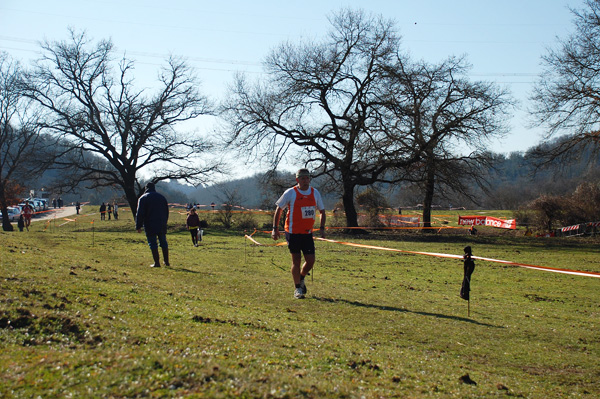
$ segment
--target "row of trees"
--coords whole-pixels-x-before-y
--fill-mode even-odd
[[[63,170],[63,184],[71,186],[87,181],[92,187],[119,186],[134,213],[144,185],[140,172],[150,173],[152,182],[177,178],[198,185],[223,166],[213,144],[200,138],[198,132],[181,132],[181,123],[203,116],[220,115],[225,122],[222,136],[227,144],[246,155],[270,160],[273,170],[287,157],[312,169],[341,194],[348,226],[359,226],[354,201],[357,188],[378,183],[393,184],[409,181],[422,189],[425,226],[430,224],[430,212],[436,190],[442,187],[468,196],[476,185],[484,189],[486,172],[492,165],[493,156],[485,149],[491,138],[506,133],[506,122],[514,104],[508,92],[493,83],[469,80],[470,66],[465,57],[450,57],[436,64],[413,59],[401,49],[401,40],[392,21],[353,10],[343,10],[330,17],[331,29],[328,36],[319,42],[285,43],[272,50],[265,60],[265,77],[252,82],[243,75],[236,76],[227,100],[219,106],[199,91],[199,81],[184,61],[171,57],[161,71],[155,92],[136,88],[132,62],[124,58],[116,62],[111,41],[90,42],[85,33],[70,32],[69,41],[43,43],[42,57],[26,70],[3,54],[1,67],[0,206],[5,211],[11,187],[35,170],[30,162],[40,169],[50,164]],[[600,62],[592,42],[597,37],[599,0],[588,0],[589,12],[574,11],[580,31],[544,59],[548,68],[533,99],[538,120],[549,125],[550,133],[577,128],[576,144],[553,156],[567,154],[569,149],[594,141],[598,99],[594,71]],[[576,66],[589,65],[585,75],[570,62],[577,56]]]
[[[341,193],[348,227],[358,227],[354,198],[357,187],[380,183],[419,182],[424,192],[424,226],[430,225],[430,212],[436,185],[441,181],[467,193],[470,186],[481,181],[481,171],[490,158],[484,149],[490,137],[505,133],[504,122],[513,103],[507,92],[491,83],[473,82],[468,79],[469,65],[464,57],[451,57],[437,64],[413,60],[402,52],[400,39],[391,21],[366,15],[359,11],[344,10],[330,19],[332,30],[324,41],[299,44],[286,43],[273,50],[266,60],[267,77],[263,81],[249,82],[243,75],[236,78],[232,93],[223,109],[232,134],[228,143],[263,157],[270,157],[274,168],[291,149],[302,148],[301,154],[294,152],[302,163],[308,165],[320,175],[326,175]]]

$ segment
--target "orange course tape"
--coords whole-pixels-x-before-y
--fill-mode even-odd
[[[600,278],[600,272],[582,271],[567,269],[547,267],[503,260],[483,257],[473,256],[472,259],[511,265],[536,270],[565,274],[582,276]],[[422,255],[453,259],[462,260],[463,256],[459,255],[427,252],[402,250],[398,249],[348,242],[339,241],[325,238],[315,237],[316,240],[324,241],[334,243],[361,248],[373,249],[403,253]],[[245,235],[245,237],[257,245],[262,246],[282,246],[288,244],[285,242],[269,245],[259,243],[252,236],[257,233],[257,229],[250,235]]]
[[[287,245],[287,242],[282,242],[274,244],[262,244],[257,241],[250,235],[245,235],[245,238],[251,241],[257,245],[260,246],[280,246]]]
[[[490,258],[473,256],[472,258],[478,260],[500,263],[536,270],[552,272],[565,274],[600,278],[600,273],[587,271],[582,271],[566,269],[547,267],[515,262]],[[338,241],[334,240],[316,237],[317,240],[323,241],[356,247],[373,249],[397,252],[430,256],[446,258],[458,259],[462,260],[464,256],[458,255],[426,252],[402,250],[377,246]]]

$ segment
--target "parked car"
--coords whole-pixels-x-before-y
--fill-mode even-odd
[[[19,208],[15,207],[8,207],[7,209],[9,220],[10,221],[18,221],[19,217],[20,217],[21,211]],[[0,210],[0,217],[2,217],[2,213]]]
[[[22,202],[29,201],[30,205],[34,208],[36,212],[47,210],[47,204],[46,200],[39,198],[33,198],[29,197],[22,200]]]
[[[47,199],[37,198],[33,199],[38,202],[39,206],[39,210],[44,211],[48,210],[48,203]]]

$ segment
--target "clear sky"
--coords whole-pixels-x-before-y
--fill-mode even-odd
[[[169,54],[183,56],[195,68],[202,82],[202,91],[217,101],[223,97],[235,71],[243,71],[253,76],[260,76],[262,60],[273,47],[284,41],[322,38],[329,27],[328,16],[344,7],[358,8],[394,19],[403,38],[403,46],[415,58],[437,63],[451,55],[466,55],[472,66],[472,79],[494,81],[507,86],[521,105],[511,122],[511,133],[501,141],[493,143],[490,151],[506,153],[526,150],[540,141],[542,130],[528,128],[525,111],[532,85],[540,71],[540,58],[546,48],[555,45],[557,36],[564,37],[573,30],[572,15],[567,7],[583,8],[584,0],[506,0],[502,1],[474,0],[345,0],[277,0],[259,1],[149,0],[94,1],[86,0],[0,0],[0,48],[26,64],[39,53],[39,40],[66,40],[69,27],[86,31],[95,40],[111,38],[120,55],[136,60],[136,79],[150,89],[157,70]],[[207,135],[211,130],[211,121],[198,121],[199,130]]]

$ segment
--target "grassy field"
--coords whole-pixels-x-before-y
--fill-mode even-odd
[[[174,212],[170,224],[171,268],[150,269],[151,257],[143,234],[135,233],[131,215],[122,209],[120,221],[99,221],[98,215],[80,216],[76,222],[35,222],[30,232],[0,233],[0,398],[98,397],[113,398],[191,397],[205,398],[335,398],[518,397],[527,398],[600,397],[600,279],[565,275],[478,261],[473,278],[469,317],[466,302],[458,297],[462,278],[462,261],[360,248],[317,241],[317,267],[307,279],[307,299],[294,300],[286,246],[252,246],[241,231],[219,229],[211,222],[201,246],[195,249],[182,225],[185,217]],[[437,234],[377,232],[353,238],[332,230],[330,238],[398,249],[463,255],[464,245],[472,245],[474,255],[545,266],[600,272],[599,239],[534,238],[515,233],[482,228],[477,236],[467,236],[465,230],[447,230]],[[253,236],[261,243],[272,244],[268,235],[260,232]]]

